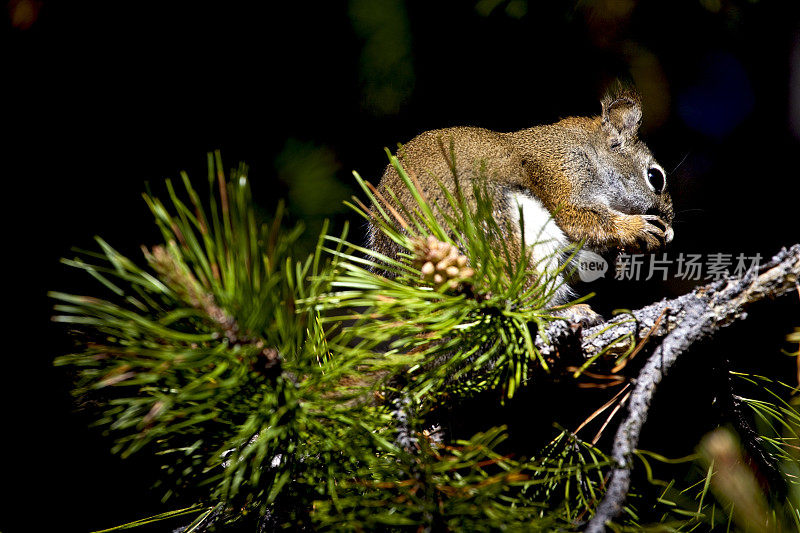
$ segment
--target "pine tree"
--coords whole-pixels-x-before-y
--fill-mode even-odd
[[[161,462],[160,491],[180,508],[121,528],[183,516],[186,531],[241,529],[467,531],[574,529],[584,527],[604,495],[607,471],[614,463],[608,452],[564,429],[555,429],[548,444],[517,459],[501,451],[508,432],[503,424],[465,439],[453,438],[434,423],[444,404],[485,393],[501,404],[522,389],[553,378],[583,380],[604,352],[576,362],[540,347],[561,321],[546,304],[558,286],[559,271],[537,278],[526,253],[512,253],[492,213],[491,201],[479,182],[474,186],[478,209],[470,211],[458,192],[445,192],[455,214],[442,225],[394,156],[390,158],[419,205],[399,213],[356,174],[369,206],[355,198],[351,206],[406,251],[398,261],[349,242],[346,231],[330,236],[325,227],[312,254],[296,259],[295,244],[303,229],[284,227],[282,206],[268,222],[259,219],[252,203],[246,166],[242,165],[225,176],[219,154],[209,155],[209,200],[205,202],[186,174],[181,176],[182,190],[167,180],[168,203],[148,194],[144,197],[162,234],[163,243],[143,248],[143,263],[124,256],[98,237],[99,252],[85,251],[63,263],[82,270],[101,284],[104,297],[50,293],[58,301],[55,319],[71,326],[78,339],[76,352],[56,360],[80,371],[74,394],[100,405],[99,419],[120,455],[147,454]],[[728,489],[711,474],[723,453],[737,455],[737,444],[703,443],[706,468],[697,456],[696,484],[655,480],[634,486],[624,513],[617,517],[619,527],[636,528],[653,521],[680,530],[708,530],[738,515],[742,499],[730,490],[745,472],[728,471]],[[762,423],[758,435],[778,462],[790,489],[778,500],[761,495],[763,503],[745,512],[767,514],[786,527],[799,525],[796,445],[800,424],[795,401],[778,391],[770,400],[745,399]],[[653,460],[669,473],[670,459],[640,450],[635,454],[650,475]],[[634,342],[616,361],[616,365],[642,348]],[[619,395],[591,418],[621,401]],[[764,381],[758,381],[758,391],[771,390]],[[712,486],[722,505],[708,494]],[[751,496],[761,490],[751,483]]]

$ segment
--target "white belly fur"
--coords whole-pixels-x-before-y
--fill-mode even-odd
[[[509,196],[511,208],[511,219],[519,228],[520,210],[517,206],[521,208],[524,225],[523,243],[531,250],[531,261],[534,268],[542,275],[548,277],[547,272],[555,272],[567,257],[564,250],[570,243],[563,231],[557,226],[550,213],[537,198],[518,192],[510,192]],[[554,281],[555,285],[560,285],[551,298],[548,305],[559,305],[567,302],[576,295],[567,284],[563,283],[563,275],[559,273]]]

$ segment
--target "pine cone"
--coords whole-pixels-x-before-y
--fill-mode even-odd
[[[441,241],[432,236],[428,236],[427,239],[417,239],[414,244],[414,250],[415,254],[414,265],[421,270],[423,279],[440,287],[444,284],[448,284],[451,288],[455,288],[475,274],[474,270],[467,266],[467,257],[461,254],[457,247],[449,243]]]

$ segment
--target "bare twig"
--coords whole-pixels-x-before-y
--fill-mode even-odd
[[[618,398],[630,388],[630,384],[627,384],[619,391],[607,402],[593,413],[580,424],[573,432],[576,436],[580,430],[593,420],[608,408],[615,404]]]

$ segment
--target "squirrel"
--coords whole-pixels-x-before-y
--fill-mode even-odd
[[[602,114],[592,117],[567,117],[553,124],[536,126],[515,132],[501,133],[477,127],[455,127],[424,132],[403,146],[398,155],[405,170],[415,177],[425,198],[450,214],[451,208],[439,184],[454,191],[456,175],[466,202],[474,206],[473,181],[483,175],[498,225],[516,230],[510,238],[528,244],[533,265],[543,260],[545,265],[570,243],[583,243],[583,249],[600,254],[615,250],[652,252],[673,240],[673,205],[667,187],[665,171],[638,136],[642,115],[640,96],[634,90],[618,88],[601,99]],[[377,188],[383,193],[390,188],[404,205],[415,206],[413,197],[393,167],[388,165]],[[372,250],[394,258],[402,250],[371,223],[368,232],[368,245]],[[549,306],[565,304],[573,292],[565,285],[552,297]],[[524,218],[524,235],[520,235],[519,212]]]

